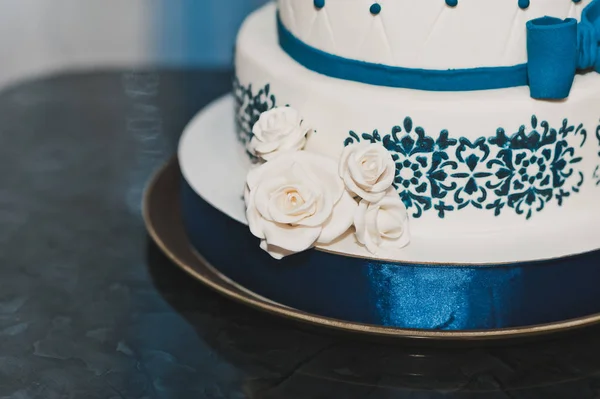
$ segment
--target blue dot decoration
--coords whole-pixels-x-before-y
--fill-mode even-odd
[[[370,7],[370,11],[372,15],[377,15],[381,12],[382,8],[380,4],[376,3],[375,3]]]
[[[382,9],[381,5],[379,3],[375,3],[370,6],[370,11],[372,15],[377,15],[381,13]],[[518,5],[521,9],[525,9],[529,8],[531,0],[518,0]],[[315,8],[319,10],[325,7],[326,0],[313,0]],[[448,7],[456,7],[458,4],[458,0],[444,0]],[[582,0],[571,0],[575,3],[580,3]]]

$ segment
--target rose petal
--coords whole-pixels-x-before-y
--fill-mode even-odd
[[[354,215],[358,209],[358,205],[351,195],[347,192],[345,192],[339,202],[335,206],[332,214],[323,227],[321,234],[318,239],[317,242],[324,245],[329,244],[341,236],[351,227],[354,222]]]
[[[364,143],[356,148],[354,152],[349,159],[349,165],[353,169],[349,169],[353,177],[359,186],[364,189],[367,189],[374,184],[381,172],[381,153],[379,150],[383,148],[383,147],[377,144]],[[364,160],[369,161],[375,161],[377,164],[377,170],[370,172],[376,177],[366,176],[363,164]]]
[[[386,195],[385,191],[381,192],[374,192],[376,193],[367,192],[363,190],[359,190],[360,192],[356,194],[361,197],[363,199],[371,203],[376,203],[382,200]]]
[[[307,187],[296,184],[291,184],[280,187],[276,192],[272,193],[269,203],[269,212],[273,221],[285,224],[296,224],[303,220],[315,214],[317,207],[318,195],[310,191]],[[288,192],[294,192],[304,203],[292,210],[286,209],[284,204],[287,200]]]
[[[298,125],[293,127],[287,134],[287,136],[285,140],[281,142],[280,149],[284,150],[289,149],[287,150],[295,149],[299,143],[306,139],[306,135],[305,130],[300,126]]]
[[[274,157],[270,161],[253,168],[248,172],[246,180],[247,184],[251,190],[255,189],[258,184],[265,180],[276,177],[281,177],[281,171],[290,167],[290,159],[293,159],[293,154],[297,154],[299,152],[277,152]]]
[[[260,244],[260,248],[262,249],[274,258],[274,259],[279,260],[283,259],[283,258],[291,255],[295,253],[273,245],[269,245],[265,240],[262,240]]]
[[[252,128],[253,133],[253,137],[248,144],[248,150],[256,156],[268,161],[274,159],[277,153],[288,150],[292,150],[296,151],[302,148],[304,144],[306,130],[301,127],[302,121],[297,111],[288,107],[278,107],[262,113],[257,121]]]
[[[342,177],[347,189],[356,195],[370,202],[377,202],[382,199],[386,190],[392,186],[395,176],[395,164],[391,155],[386,148],[378,144],[372,143],[359,143],[347,146],[343,152],[339,167],[338,174]],[[373,170],[364,170],[364,162],[373,163]]]
[[[337,164],[332,160],[322,155],[300,151],[281,153],[272,160],[250,171],[247,178],[248,218],[258,236],[264,239],[262,246],[276,258],[311,248],[320,237],[327,244],[347,231],[353,221],[353,215],[357,205],[348,192],[344,188],[344,184],[337,174]],[[291,204],[288,196],[292,192],[298,202]]]
[[[313,215],[297,223],[303,226],[313,227],[322,225],[330,216],[333,210],[334,205],[338,202],[344,192],[344,185],[337,175],[335,162],[326,157],[305,152],[299,152],[298,159],[302,159],[305,167],[301,176],[297,177],[302,179],[315,188],[314,191],[320,193],[316,203],[317,212]]]
[[[254,200],[252,196],[249,196],[248,205],[246,211],[246,216],[251,233],[258,238],[263,239],[265,238],[262,226],[264,221],[255,206]]]
[[[385,192],[385,197],[379,202],[379,206],[384,207],[390,208],[398,211],[406,215],[408,219],[408,212],[404,203],[398,194],[396,190],[392,187]]]
[[[288,107],[276,107],[260,114],[258,122],[253,127],[253,133],[262,138],[262,130],[272,130],[276,128],[284,128],[295,125],[300,125],[301,119],[299,113],[294,108]]]
[[[322,226],[329,218],[334,208],[334,203],[330,195],[327,195],[327,193],[323,193],[316,197],[315,206],[315,213],[301,220],[296,223],[301,226],[312,227]]]
[[[381,240],[377,223],[378,215],[380,210],[379,206],[371,204],[367,210],[365,219],[366,223],[366,235],[372,240],[374,244],[379,245]]]
[[[279,150],[284,151],[299,151],[303,149],[306,143],[306,139],[305,137],[301,137],[294,141],[291,141],[291,140],[287,142],[282,144],[279,148]]]
[[[364,200],[360,202],[359,209],[355,215],[356,238],[358,242],[365,246],[370,252],[376,255],[381,255],[385,249],[397,250],[403,248],[410,243],[410,231],[409,226],[408,213],[404,204],[394,189],[391,188],[385,192],[386,196],[376,203],[370,203]]]
[[[379,233],[384,240],[388,239],[389,240],[399,239],[404,233],[404,228],[405,220],[396,210],[390,209],[381,208],[378,214],[377,219],[377,224]]]
[[[360,196],[359,192],[364,192],[354,181],[350,175],[351,174],[347,174],[343,177],[343,181],[345,185],[347,191],[348,191],[355,196]]]
[[[352,154],[349,158],[349,162],[347,166],[348,168],[349,174],[353,181],[362,189],[365,189],[371,186],[365,181],[363,173],[364,172],[360,164],[360,159],[356,155],[358,154]]]
[[[358,242],[366,247],[371,253],[376,255],[379,251],[378,245],[374,242],[371,234],[369,234],[369,228],[368,224],[369,212],[371,211],[369,202],[363,200],[360,202],[359,207],[355,215],[355,222],[356,232],[355,236]]]
[[[314,195],[315,212],[311,215],[306,215],[306,217],[296,223],[299,225],[309,227],[317,227],[322,225],[328,218],[331,214],[334,204],[336,200],[330,195],[331,189],[323,185],[319,175],[315,174],[313,169],[309,167],[311,163],[294,163],[291,170],[294,176],[290,180],[301,182],[300,184],[311,187]],[[302,159],[302,157],[297,158]]]
[[[368,208],[369,202],[362,200],[358,205],[358,207],[355,212],[354,217],[354,224],[356,232],[356,237],[359,243],[364,244],[366,239],[365,240],[366,228],[366,212]]]
[[[267,220],[271,221],[275,221],[270,211],[270,203],[271,195],[280,187],[287,185],[288,181],[284,175],[279,175],[261,182],[253,191],[254,203],[261,216]]]
[[[381,247],[384,248],[394,249],[398,250],[404,248],[409,245],[411,241],[409,229],[407,227],[404,232],[400,238],[399,239],[391,240],[383,239],[382,242]]]
[[[372,159],[368,159],[367,162],[375,163],[377,165],[371,166],[370,165],[371,169],[362,169],[362,179],[364,183],[360,185],[367,191],[374,191],[373,188],[380,180],[385,170],[382,166],[382,160],[378,158],[374,158]]]
[[[260,141],[260,139],[255,135],[250,142],[250,148],[252,152],[256,155],[267,154],[272,152],[278,149],[280,143],[275,141],[271,142]]]
[[[371,191],[374,192],[384,192],[391,187],[393,183],[395,178],[396,168],[395,164],[390,156],[387,164],[378,181],[373,187]]]
[[[302,154],[300,156],[308,167],[312,170],[313,174],[317,176],[323,187],[333,194],[334,203],[340,200],[344,190],[344,184],[337,174],[337,163],[333,160],[325,156],[304,151],[300,151],[295,154]]]
[[[292,226],[274,223],[264,223],[263,228],[266,240],[269,244],[294,252],[302,252],[312,247],[321,233],[322,227],[308,227]]]

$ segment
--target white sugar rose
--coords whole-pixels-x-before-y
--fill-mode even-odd
[[[345,189],[342,181],[337,174],[337,164],[332,160],[323,156],[302,151],[281,154],[268,162],[254,168],[248,173],[245,194],[247,220],[252,234],[261,239],[261,248],[277,259],[306,250],[317,244],[329,244],[346,232],[353,225],[353,218],[358,205],[352,197]]]
[[[339,174],[344,181],[349,191],[367,201],[372,202],[376,202],[380,200],[384,197],[386,192],[392,185],[394,181],[396,170],[395,163],[390,153],[380,144],[362,143],[358,143],[347,146],[343,151],[339,167]]]
[[[311,129],[302,126],[303,122],[298,112],[292,108],[288,107],[278,107],[265,112],[261,114],[258,121],[253,127],[253,136],[248,145],[250,153],[266,161],[269,161],[282,152],[302,150],[306,144],[307,136]]]
[[[359,243],[365,246],[371,253],[380,255],[384,251],[405,248],[410,242],[410,236],[407,210],[404,204],[394,189],[390,189],[380,201],[373,203],[363,200],[359,205],[358,210],[355,215],[355,219],[354,223],[356,230],[356,237]]]

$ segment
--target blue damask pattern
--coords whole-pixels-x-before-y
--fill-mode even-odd
[[[415,218],[421,217],[425,211],[435,210],[440,218],[444,218],[447,213],[471,207],[493,211],[497,217],[507,207],[529,219],[536,212],[542,211],[547,203],[554,200],[561,206],[565,198],[579,191],[584,179],[583,173],[575,167],[583,160],[576,153],[576,148],[569,145],[567,138],[573,136],[581,136],[580,148],[587,140],[587,133],[582,124],[573,127],[566,118],[559,129],[552,128],[546,121],[539,122],[537,116],[532,116],[529,128],[524,125],[515,133],[509,135],[503,128],[499,128],[494,136],[478,138],[472,141],[466,138],[452,138],[447,130],[442,130],[437,137],[429,136],[422,127],[414,127],[412,118],[406,117],[402,126],[393,127],[391,133],[383,136],[377,131],[360,135],[351,131],[345,142],[345,146],[360,142],[380,143],[391,153],[396,165],[396,176],[394,185],[407,207],[412,210]],[[600,126],[597,133],[600,141]]]
[[[235,120],[238,139],[245,145],[249,142],[252,137],[252,128],[259,118],[262,113],[276,107],[276,96],[271,93],[269,83],[255,92],[252,85],[245,86],[241,84],[237,78],[233,79],[233,92],[235,99]]]

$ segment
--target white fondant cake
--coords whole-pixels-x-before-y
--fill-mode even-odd
[[[233,95],[206,109],[186,130],[180,142],[179,160],[183,177],[181,199],[184,223],[191,245],[228,277],[252,291],[284,305],[335,318],[400,327],[440,330],[476,330],[548,323],[590,315],[600,308],[598,291],[600,235],[600,76],[600,0],[277,0],[249,16],[238,36]]]
[[[263,110],[276,106],[289,105],[298,111],[315,132],[309,136],[306,149],[338,159],[347,143],[376,142],[387,147],[396,159],[398,166],[396,181],[397,191],[408,207],[413,237],[442,239],[450,235],[489,235],[491,246],[498,236],[525,232],[532,236],[543,230],[560,232],[598,222],[596,205],[600,195],[598,167],[600,144],[597,132],[600,125],[600,77],[592,73],[577,76],[570,97],[563,101],[543,101],[532,99],[526,86],[495,90],[452,92],[424,91],[377,86],[331,78],[306,69],[287,55],[277,44],[276,6],[272,4],[258,11],[247,20],[239,35],[236,57],[236,89],[239,107],[238,126],[243,141],[248,133],[243,126],[248,120],[251,104]],[[552,11],[554,7],[566,13],[575,9],[570,0],[541,2],[549,8],[537,12]],[[464,1],[457,7],[468,9],[472,2]],[[511,5],[517,1],[485,2]],[[328,1],[327,6],[333,5],[332,13],[338,1]],[[297,1],[314,7],[313,1]]]

